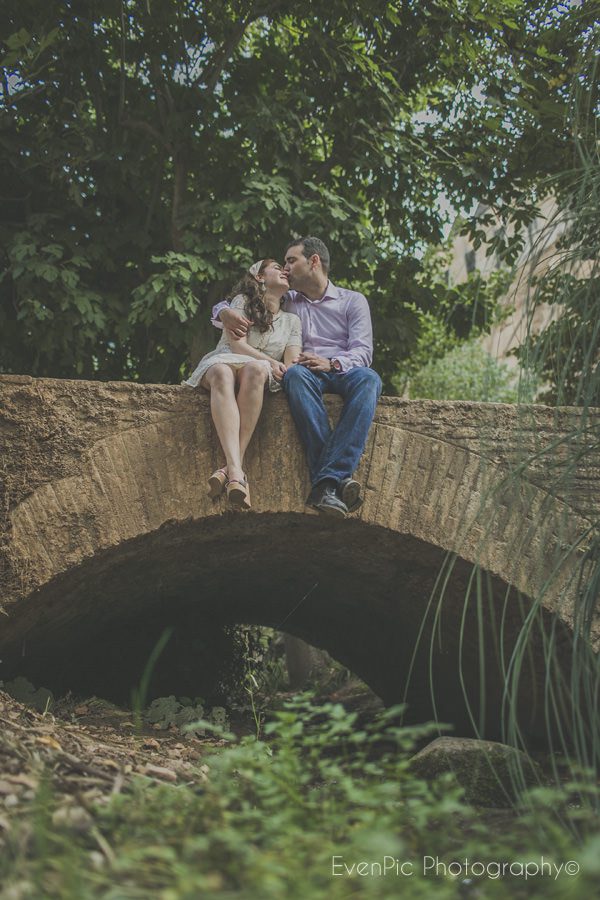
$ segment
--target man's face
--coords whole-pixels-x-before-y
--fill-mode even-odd
[[[287,251],[285,257],[284,272],[288,276],[290,287],[296,290],[301,290],[310,283],[310,276],[314,267],[310,259],[306,258],[303,253],[303,244],[291,246]]]

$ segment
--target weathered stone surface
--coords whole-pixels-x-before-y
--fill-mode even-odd
[[[417,775],[427,780],[432,780],[445,773],[452,773],[458,783],[464,790],[466,800],[475,806],[492,807],[509,807],[515,801],[522,789],[543,783],[542,774],[538,766],[527,755],[512,747],[496,742],[454,737],[439,737],[410,759],[410,768]]]
[[[0,617],[0,679],[23,674],[56,690],[77,684],[98,694],[111,683],[136,683],[158,635],[168,623],[176,629],[162,661],[174,675],[164,693],[195,693],[193,662],[205,621],[260,622],[278,627],[325,649],[359,674],[387,701],[407,700],[416,716],[437,713],[468,730],[470,718],[462,694],[466,689],[471,705],[478,703],[484,677],[490,733],[497,729],[511,653],[528,613],[542,626],[530,628],[530,653],[517,689],[528,728],[544,734],[544,629],[556,621],[554,640],[565,667],[570,666],[571,630],[581,557],[600,506],[600,457],[589,436],[600,427],[600,414],[535,407],[381,399],[358,475],[366,489],[360,513],[341,523],[307,513],[303,504],[308,488],[304,459],[283,396],[269,396],[247,462],[254,510],[237,514],[206,496],[206,476],[222,462],[205,394],[187,387],[70,381],[0,375],[0,452],[3,491],[0,500],[0,601],[8,615]],[[592,642],[600,639],[599,617],[592,622]],[[329,408],[335,417],[340,403],[332,397]]]

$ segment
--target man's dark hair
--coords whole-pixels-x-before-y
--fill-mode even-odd
[[[306,236],[290,242],[286,248],[286,253],[291,247],[302,246],[302,253],[308,259],[315,254],[319,256],[325,274],[328,273],[330,265],[330,255],[326,246],[323,241],[316,237],[310,236]]]

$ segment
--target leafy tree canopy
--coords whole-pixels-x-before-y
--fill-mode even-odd
[[[408,0],[401,2],[329,0],[300,5],[276,0],[107,0],[103,3],[85,0],[5,0],[0,11],[2,101],[0,134],[4,163],[1,171],[0,370],[44,375],[177,381],[189,354],[196,357],[215,341],[206,311],[254,257],[281,253],[288,238],[306,233],[321,235],[332,249],[334,279],[362,289],[372,301],[377,345],[376,366],[389,381],[399,358],[409,355],[420,326],[415,310],[435,310],[435,293],[418,281],[420,247],[440,238],[442,222],[438,199],[442,191],[457,208],[468,209],[477,200],[504,210],[543,176],[559,173],[571,151],[568,110],[570,78],[589,39],[594,5],[513,0]]]

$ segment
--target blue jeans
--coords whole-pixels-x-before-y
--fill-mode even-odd
[[[315,373],[298,364],[289,368],[283,379],[283,386],[288,398],[291,413],[306,453],[312,486],[325,479],[332,479],[338,482],[353,475],[364,449],[382,387],[381,379],[372,369],[365,367],[356,367],[344,373]],[[344,397],[344,405],[337,425],[331,429],[323,400],[323,393],[333,393]]]

